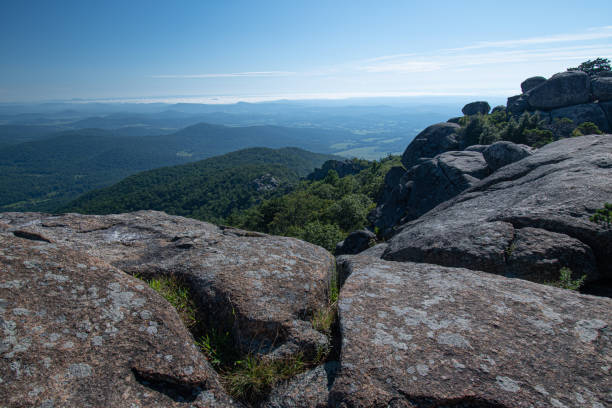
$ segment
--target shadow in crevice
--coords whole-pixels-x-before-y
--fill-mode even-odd
[[[179,381],[166,375],[155,373],[146,373],[132,367],[132,372],[137,382],[160,393],[164,394],[176,402],[190,403],[196,400],[197,397],[203,388],[198,384],[182,383]]]

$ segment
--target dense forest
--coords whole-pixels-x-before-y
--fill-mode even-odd
[[[299,179],[335,156],[313,153],[297,148],[270,149],[266,148],[250,148],[188,164],[161,168],[133,175],[112,186],[85,194],[61,209],[62,212],[72,212],[101,214],[116,213],[146,209],[160,210],[172,214],[191,217],[212,222],[222,223],[231,212],[251,207],[266,199],[277,196],[287,192],[298,184]]]

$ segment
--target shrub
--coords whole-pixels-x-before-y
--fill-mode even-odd
[[[336,244],[344,239],[345,235],[337,225],[333,224],[324,224],[318,221],[314,221],[307,224],[299,234],[298,237],[306,241],[322,247],[331,252],[335,251]]]
[[[547,282],[548,285],[564,289],[578,291],[586,279],[586,275],[581,276],[580,279],[572,280],[572,270],[566,267],[562,267],[559,272],[559,280],[554,282]]]
[[[612,222],[612,204],[608,203],[605,203],[603,208],[596,210],[595,214],[590,217],[589,220],[595,223],[600,224],[610,229]]]
[[[577,67],[568,68],[567,71],[581,71],[585,72],[590,76],[595,76],[600,73],[611,70],[610,60],[606,58],[597,58],[593,60],[588,60],[582,63]]]
[[[572,137],[582,136],[585,135],[598,134],[598,135],[603,133],[598,127],[597,125],[592,122],[583,122],[574,129],[571,134]]]

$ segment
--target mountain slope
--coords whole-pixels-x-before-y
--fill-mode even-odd
[[[228,216],[232,211],[249,208],[265,199],[284,193],[297,183],[299,179],[334,156],[313,153],[296,148],[286,148],[275,150],[267,148],[250,148],[188,164],[157,169],[133,175],[110,187],[90,192],[67,205],[61,211],[98,214],[117,213],[145,209],[155,209],[178,215],[186,215],[203,220],[218,221]]]
[[[89,129],[62,132],[44,139],[0,148],[0,211],[53,211],[85,192],[110,185],[134,173],[159,167],[187,163],[245,148],[261,146],[275,148],[293,146],[326,152],[330,151],[329,146],[334,140],[334,132],[311,129],[296,129],[271,126],[254,126],[242,128],[203,124],[197,124],[170,135],[121,137],[109,130]]]

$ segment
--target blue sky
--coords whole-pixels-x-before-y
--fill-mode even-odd
[[[510,95],[518,93],[522,79],[534,75],[548,76],[590,58],[603,57],[612,58],[612,1],[456,1],[230,1],[45,1],[4,1],[0,9],[0,101],[33,101],[77,98],[98,99],[168,100],[217,101],[387,96],[436,95]]]

